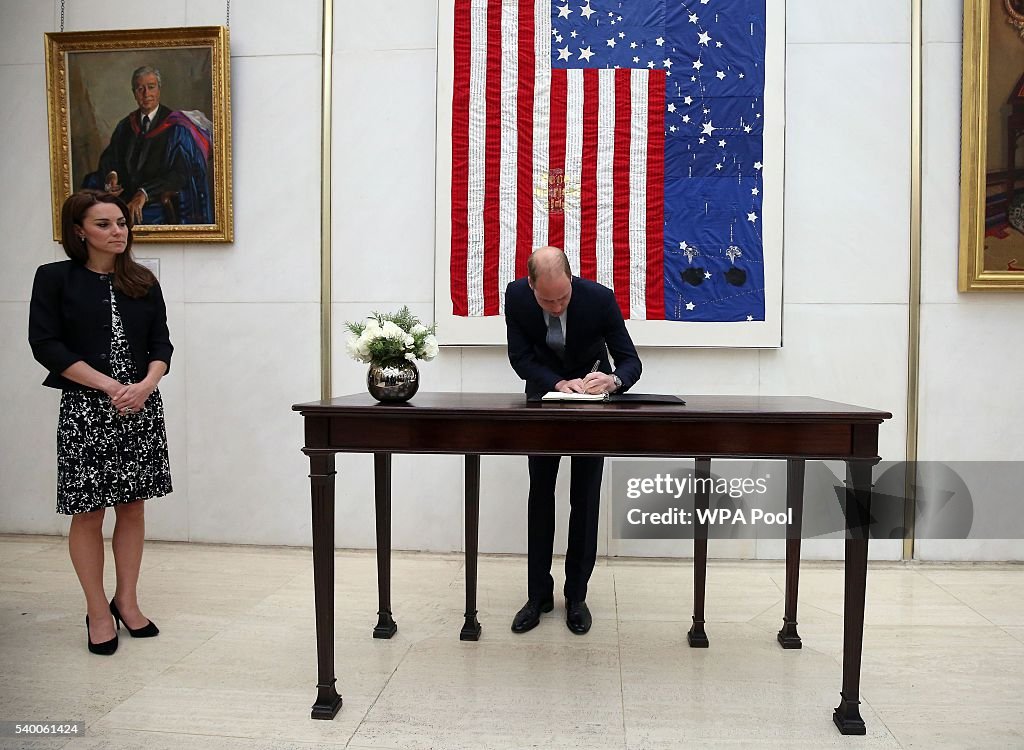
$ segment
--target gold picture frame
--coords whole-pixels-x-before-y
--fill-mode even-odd
[[[233,234],[229,31],[221,26],[45,33],[47,90],[54,241],[60,239],[60,210],[65,199],[78,189],[89,187],[117,192],[144,218],[134,226],[135,242],[232,242]]]
[[[1017,167],[1018,161],[1024,161],[1024,29],[1024,0],[965,0],[963,18],[963,53],[960,232],[958,287],[960,291],[1024,291],[1024,165]]]

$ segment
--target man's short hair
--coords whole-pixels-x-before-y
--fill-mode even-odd
[[[156,76],[158,87],[162,88],[162,77],[159,69],[147,65],[138,68],[133,72],[131,80],[131,88],[134,93],[137,82],[142,76],[151,74]]]
[[[563,271],[565,275],[571,279],[572,275],[571,268],[567,257],[563,250],[552,261],[542,262],[538,262],[536,252],[530,255],[527,265],[528,277],[531,285],[535,284],[538,278],[542,275],[552,274],[559,270]]]

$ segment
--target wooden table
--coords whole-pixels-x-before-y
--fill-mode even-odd
[[[808,397],[686,396],[687,405],[590,403],[528,403],[523,394],[419,393],[407,404],[382,404],[365,393],[292,406],[304,417],[305,453],[310,459],[315,608],[318,663],[317,696],[310,715],[315,719],[332,719],[342,705],[334,670],[334,529],[336,453],[374,453],[379,612],[373,637],[390,638],[397,630],[390,603],[391,454],[399,453],[461,454],[465,456],[466,518],[466,611],[460,639],[477,640],[481,631],[476,606],[480,455],[563,454],[570,433],[574,454],[625,457],[694,457],[698,476],[709,474],[712,458],[788,458],[787,497],[795,518],[787,536],[785,613],[777,639],[783,648],[801,648],[796,621],[804,467],[805,459],[845,460],[847,467],[847,537],[845,543],[844,646],[841,699],[832,719],[843,734],[865,734],[865,727],[858,708],[868,545],[867,520],[870,509],[872,468],[878,461],[878,427],[891,413]],[[695,528],[693,623],[687,637],[690,647],[707,647],[704,612],[707,549],[706,528]],[[707,492],[696,496],[695,507],[708,507]]]

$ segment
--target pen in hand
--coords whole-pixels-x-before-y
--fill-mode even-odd
[[[587,375],[582,379],[585,381],[591,375],[599,371],[600,363],[600,359],[596,359],[594,363]],[[585,387],[584,392],[587,392],[587,389]]]

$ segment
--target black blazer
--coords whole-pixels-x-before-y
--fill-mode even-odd
[[[61,373],[77,361],[83,361],[100,372],[111,376],[109,356],[112,340],[109,277],[88,270],[78,262],[66,260],[39,266],[35,276],[30,304],[29,341],[35,359],[50,372],[42,385],[65,390],[92,390],[87,387],[62,377]],[[150,361],[166,362],[169,372],[172,347],[166,322],[166,309],[160,285],[155,283],[143,298],[132,298],[115,289],[115,300],[140,378],[146,375]]]
[[[600,361],[600,371],[609,374],[613,372],[609,358],[610,353],[615,365],[614,373],[622,380],[621,392],[628,390],[641,377],[642,365],[625,325],[613,291],[597,283],[577,277],[572,277],[572,292],[566,315],[566,335],[564,361],[546,345],[547,326],[543,311],[525,277],[509,283],[505,295],[505,313],[509,360],[516,373],[526,381],[526,393],[533,394],[551,391],[559,380],[581,378],[591,371],[595,359]]]

